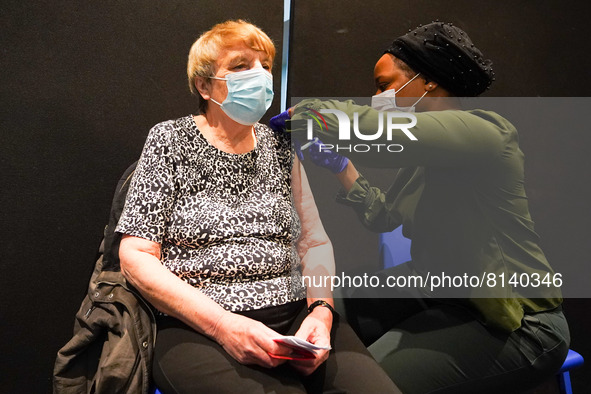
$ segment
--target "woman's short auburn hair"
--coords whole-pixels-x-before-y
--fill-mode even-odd
[[[223,49],[234,45],[238,43],[243,43],[248,47],[254,50],[265,52],[272,63],[276,52],[275,47],[271,39],[261,29],[254,25],[243,20],[230,20],[225,22],[217,24],[208,31],[202,34],[193,44],[189,52],[187,68],[188,82],[191,93],[199,97],[200,101],[199,108],[202,113],[207,109],[207,101],[202,99],[195,85],[196,76],[205,78],[213,76],[215,72],[214,68],[219,52]]]

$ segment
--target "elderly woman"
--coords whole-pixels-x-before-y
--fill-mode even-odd
[[[392,288],[383,299],[352,299],[347,310],[350,321],[370,347],[370,351],[404,393],[484,393],[513,392],[530,388],[553,376],[565,358],[570,340],[568,326],[561,309],[561,291],[554,286],[511,286],[510,277],[552,278],[553,272],[540,246],[529,211],[524,185],[524,156],[519,147],[517,131],[511,123],[496,113],[479,109],[466,111],[460,110],[458,97],[478,96],[492,83],[494,74],[491,65],[463,30],[451,24],[435,22],[411,31],[395,40],[376,63],[374,70],[376,92],[370,106],[360,106],[350,102],[306,100],[291,109],[291,130],[296,132],[305,127],[310,111],[342,111],[356,121],[361,134],[373,135],[384,112],[415,112],[416,126],[409,129],[416,141],[399,130],[372,141],[373,146],[396,144],[405,148],[392,151],[341,150],[352,159],[365,166],[400,169],[386,193],[371,185],[347,158],[316,146],[309,151],[312,161],[334,172],[344,187],[336,199],[355,210],[364,225],[377,232],[391,231],[401,225],[404,234],[412,241],[410,262],[379,273],[382,279],[412,275],[460,276],[487,273],[489,281],[481,289],[475,284],[431,293],[417,285],[414,290],[422,291],[424,299],[412,299],[399,288]],[[326,126],[316,131],[326,145],[368,144],[364,139],[353,137],[348,141],[339,140],[338,117],[326,114]],[[283,127],[288,113],[272,118],[271,124],[279,130]]]
[[[128,281],[159,311],[153,370],[154,383],[164,392],[319,392],[331,389],[342,389],[351,391],[396,392],[396,388],[367,352],[349,327],[333,319],[332,298],[328,293],[312,294],[302,287],[302,275],[330,275],[334,264],[331,245],[323,229],[304,173],[299,163],[292,160],[289,139],[278,135],[258,122],[270,105],[273,97],[271,71],[275,50],[270,38],[257,27],[243,21],[230,21],[216,25],[200,37],[191,48],[188,63],[189,87],[200,99],[200,114],[160,123],[151,130],[135,173],[117,231],[124,234],[120,247],[121,269]],[[297,359],[290,348],[273,340],[289,333],[320,347],[332,346],[335,350],[319,350],[314,359]]]

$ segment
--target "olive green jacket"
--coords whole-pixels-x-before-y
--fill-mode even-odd
[[[511,123],[496,113],[482,110],[449,110],[416,113],[416,126],[408,129],[417,140],[413,140],[401,130],[393,129],[390,138],[386,130],[386,118],[382,119],[384,128],[381,138],[371,141],[359,139],[351,129],[350,140],[339,140],[337,116],[325,112],[322,127],[314,126],[314,132],[324,143],[339,147],[337,151],[365,167],[401,168],[391,187],[385,192],[373,187],[362,175],[347,193],[340,191],[337,200],[353,207],[364,225],[373,231],[382,232],[390,231],[401,225],[405,236],[411,239],[411,266],[413,271],[424,276],[431,274],[472,275],[485,278],[484,285],[431,293],[423,288],[426,297],[444,297],[469,306],[485,324],[510,332],[519,327],[524,314],[553,309],[562,302],[560,289],[552,281],[555,275],[539,245],[539,238],[534,230],[524,186],[524,156],[519,147],[517,131]],[[323,109],[338,110],[348,115],[352,122],[356,112],[358,131],[365,135],[376,134],[380,117],[385,115],[367,106],[359,106],[352,102],[307,100],[296,106],[290,127],[297,138],[304,138],[311,109],[321,114]],[[550,281],[540,286],[513,286],[508,283],[511,278],[518,279],[523,274],[532,282],[546,278]],[[365,152],[368,146],[381,147],[380,151]],[[408,123],[410,119],[402,118],[393,122]],[[390,152],[385,148],[394,145]]]

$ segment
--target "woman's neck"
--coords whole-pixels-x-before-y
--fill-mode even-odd
[[[194,120],[203,136],[206,138],[209,143],[218,149],[228,153],[238,154],[250,152],[256,146],[256,137],[253,126],[239,124],[225,115],[216,114],[215,111],[208,110],[205,115],[200,115],[194,116]]]

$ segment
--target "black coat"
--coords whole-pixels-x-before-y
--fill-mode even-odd
[[[58,352],[54,368],[53,385],[54,393],[148,393],[150,385],[150,375],[156,329],[154,315],[149,305],[126,281],[120,271],[118,252],[121,234],[113,233],[124,204],[131,176],[135,167],[135,162],[124,174],[119,182],[113,201],[109,223],[106,227],[104,237],[86,295],[76,315],[73,338]]]

